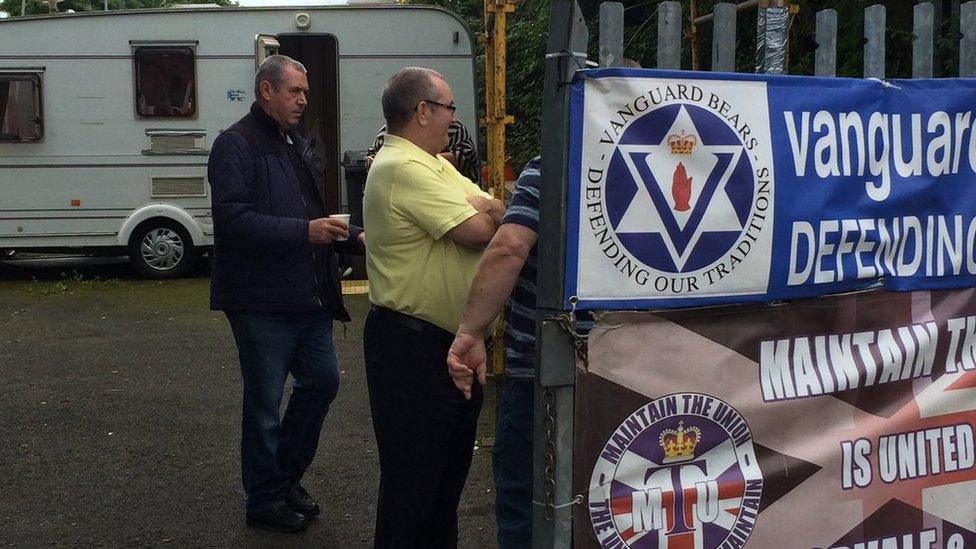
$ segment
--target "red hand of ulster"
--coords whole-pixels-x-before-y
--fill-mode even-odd
[[[679,212],[690,210],[689,201],[691,197],[692,179],[687,176],[686,170],[682,163],[679,163],[673,175],[671,192],[675,203],[674,209]]]

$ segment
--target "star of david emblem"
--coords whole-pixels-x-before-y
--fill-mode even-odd
[[[618,148],[632,178],[637,184],[637,191],[614,230],[619,235],[629,234],[640,235],[659,234],[672,260],[680,272],[691,255],[703,234],[714,232],[741,232],[744,228],[725,190],[743,152],[743,145],[711,145],[703,143],[698,131],[685,106],[681,107],[671,126],[659,144],[620,144]],[[675,135],[695,145],[689,148],[686,143],[676,148],[672,142]]]

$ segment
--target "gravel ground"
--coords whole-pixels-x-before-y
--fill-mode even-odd
[[[324,516],[302,534],[269,534],[244,527],[243,494],[239,478],[239,430],[241,384],[232,336],[224,316],[207,310],[208,282],[205,272],[175,282],[135,280],[126,265],[111,261],[73,261],[0,262],[0,487],[0,547],[304,547],[347,548],[370,547],[379,466],[367,400],[361,332],[368,301],[364,295],[346,297],[354,321],[335,330],[343,383],[324,426],[319,453],[305,477],[305,485],[324,506]],[[479,445],[459,512],[462,548],[493,547],[495,534],[489,448]],[[478,442],[492,438],[493,398],[488,398],[481,417]]]

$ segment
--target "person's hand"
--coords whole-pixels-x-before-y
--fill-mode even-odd
[[[456,167],[458,166],[457,159],[454,153],[449,151],[439,153],[439,155],[447,160]]]
[[[313,244],[330,244],[340,237],[348,237],[348,225],[344,222],[338,219],[332,218],[317,218],[309,221],[309,241]]]
[[[374,156],[372,155],[368,155],[364,157],[364,166],[367,171],[369,170],[374,160]]]
[[[472,388],[474,377],[477,376],[478,382],[483,386],[486,381],[487,355],[484,339],[472,334],[458,331],[448,353],[447,362],[449,372],[455,385],[464,395],[465,399],[470,400],[472,395]]]
[[[497,199],[492,198],[479,195],[466,196],[466,200],[480,213],[488,214],[492,219],[497,227],[503,219],[506,210],[503,202]]]
[[[467,196],[466,199],[478,212],[484,213],[488,213],[493,206],[493,199],[478,195]]]

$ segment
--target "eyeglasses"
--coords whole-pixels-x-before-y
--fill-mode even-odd
[[[452,114],[456,112],[457,106],[453,102],[450,104],[445,104],[435,101],[426,98],[425,102],[445,108],[449,110]]]

